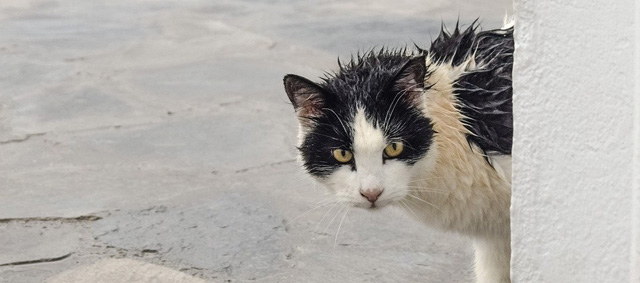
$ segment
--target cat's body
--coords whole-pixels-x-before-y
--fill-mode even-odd
[[[465,31],[456,30],[451,34],[443,31],[428,51],[421,50],[422,56],[415,56],[403,50],[365,54],[340,67],[340,71],[319,85],[300,77],[289,75],[285,78],[285,89],[296,110],[300,123],[300,153],[305,169],[344,202],[367,208],[396,204],[420,221],[434,227],[467,235],[473,239],[476,252],[476,275],[479,282],[509,282],[510,240],[510,197],[512,121],[511,104],[512,27],[505,27],[499,30],[477,33],[473,25]]]

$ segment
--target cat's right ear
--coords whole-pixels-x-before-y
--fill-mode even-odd
[[[284,84],[285,90],[301,122],[304,124],[310,120],[306,118],[311,118],[320,116],[322,113],[322,109],[324,105],[324,96],[322,88],[308,79],[295,75],[289,74],[284,77]]]

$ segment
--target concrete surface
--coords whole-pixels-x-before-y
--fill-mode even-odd
[[[516,282],[640,282],[640,263],[635,250],[639,236],[638,207],[634,208],[634,195],[639,197],[640,189],[637,151],[640,144],[640,106],[637,99],[640,89],[635,88],[638,81],[640,53],[634,53],[640,44],[638,33],[640,18],[636,18],[640,5],[638,1],[628,0],[605,3],[595,0],[574,2],[561,0],[539,1],[517,0],[516,47],[514,65],[514,125],[512,219],[512,280]]]
[[[314,78],[335,67],[336,57],[374,46],[402,46],[413,41],[423,46],[438,32],[441,20],[453,24],[459,16],[463,23],[480,16],[486,28],[497,27],[511,2],[433,1],[402,0],[375,4],[369,1],[195,1],[33,1],[0,1],[0,179],[0,282],[91,282],[97,276],[116,276],[123,266],[122,277],[154,282],[157,274],[219,282],[470,282],[471,253],[466,239],[430,230],[389,209],[375,213],[329,205],[308,211],[329,198],[302,173],[295,161],[296,122],[281,85],[284,73],[296,73]]]
[[[205,283],[206,281],[169,268],[130,259],[105,259],[89,265],[76,268],[62,273],[47,279],[47,283],[87,282],[98,283],[144,283],[148,282],[163,283]]]

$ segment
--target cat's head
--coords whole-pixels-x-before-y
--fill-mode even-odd
[[[287,75],[284,79],[285,90],[296,112],[300,125],[300,143],[298,149],[306,171],[330,190],[339,200],[361,207],[380,207],[402,199],[412,190],[412,182],[433,164],[433,130],[425,109],[425,100],[423,95],[427,70],[424,56],[407,56],[403,51],[393,52],[382,51],[368,53],[340,66],[339,71],[326,77],[318,84],[297,75]]]

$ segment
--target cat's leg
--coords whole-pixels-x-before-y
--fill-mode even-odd
[[[510,283],[510,240],[508,235],[506,236],[484,237],[476,238],[474,242],[475,250],[475,270],[477,281],[477,283]]]

